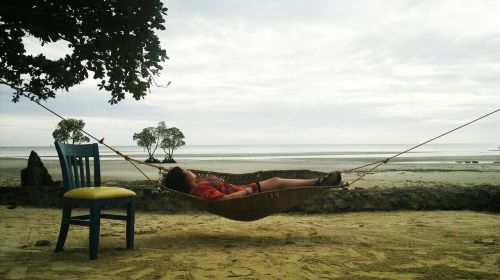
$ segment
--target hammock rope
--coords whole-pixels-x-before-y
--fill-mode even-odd
[[[500,108],[489,113],[475,119],[453,129],[448,131],[428,140],[399,153],[383,160],[378,161],[348,170],[342,171],[346,173],[366,167],[371,166],[376,164],[376,166],[365,172],[360,176],[348,184],[351,185],[355,182],[359,180],[383,164],[387,164],[391,160],[401,155],[409,152],[415,149],[435,140],[451,133],[471,124],[487,117],[491,115],[500,111]]]
[[[347,173],[374,165],[375,166],[364,172],[351,182],[345,182],[343,186],[348,187],[361,179],[383,164],[387,164],[391,160],[399,156],[409,152],[417,148],[422,146],[471,124],[487,117],[500,111],[500,108],[493,111],[457,127],[430,139],[385,159],[377,161],[357,167],[341,171],[343,173]],[[135,163],[145,165],[159,169],[159,173],[167,172],[169,169],[162,166],[137,160],[129,156],[122,153],[104,142],[104,138],[99,139],[82,129],[79,130],[120,156],[130,163],[146,178],[155,186],[161,189],[165,189],[158,180],[154,180],[150,178]],[[45,106],[38,101],[23,95],[25,97],[34,102],[46,110],[63,120],[67,120],[65,118],[49,108]]]

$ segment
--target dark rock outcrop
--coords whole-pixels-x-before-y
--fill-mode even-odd
[[[467,210],[500,212],[500,185],[478,185],[474,186],[438,185],[430,186],[399,188],[372,188],[368,189],[332,190],[318,196],[290,209],[288,212],[317,213],[323,213],[357,211],[387,211],[410,210]],[[135,182],[117,182],[117,185],[126,186],[137,193],[137,208],[148,211],[185,212],[198,210],[188,202],[177,196],[160,193],[144,180]],[[62,200],[63,188],[45,187],[28,187],[20,188],[0,187],[0,204],[9,205],[27,205],[43,207],[62,207]],[[114,184],[105,184],[111,186]]]
[[[53,181],[51,176],[48,172],[37,153],[33,151],[31,151],[28,161],[28,166],[21,171],[21,183],[22,187],[31,186],[56,186],[57,184]]]
[[[318,213],[338,212],[347,211],[386,211],[409,210],[471,210],[500,212],[500,186],[487,185],[467,186],[445,185],[397,188],[381,188],[357,189],[338,191],[331,191],[306,202],[289,210],[295,212]]]

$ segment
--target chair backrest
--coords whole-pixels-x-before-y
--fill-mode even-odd
[[[55,146],[59,157],[63,178],[63,184],[65,189],[69,189],[81,187],[101,186],[100,161],[98,147],[98,143],[90,144],[64,144],[59,142],[55,142]],[[90,166],[91,164],[90,159],[93,159],[93,170],[92,174]]]

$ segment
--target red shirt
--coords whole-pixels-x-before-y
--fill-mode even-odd
[[[224,196],[235,192],[244,190],[243,186],[240,186],[226,183],[221,179],[215,176],[209,176],[209,177],[197,180],[197,186],[192,188],[190,192],[193,195],[201,197],[206,199],[213,200],[217,200],[223,198]]]

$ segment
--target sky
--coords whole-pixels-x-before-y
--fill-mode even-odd
[[[500,1],[383,1],[352,1],[288,0],[284,1],[200,0],[189,1],[171,0],[164,3],[169,10],[166,18],[166,30],[157,33],[170,59],[163,63],[164,69],[157,81],[161,84],[172,83],[168,88],[153,87],[145,99],[136,102],[131,95],[117,105],[109,105],[110,93],[99,91],[95,80],[89,80],[43,103],[65,117],[83,119],[86,124],[85,129],[111,145],[135,145],[132,135],[161,121],[184,132],[187,145],[292,144],[369,144],[420,143],[500,107]],[[12,90],[0,84],[0,146],[46,146],[53,143],[52,132],[60,120],[26,99],[15,104],[11,102]],[[435,143],[500,143],[500,112],[444,138]],[[65,41],[41,46],[35,38],[27,38],[24,42],[29,53],[43,53],[55,59],[70,51]]]

